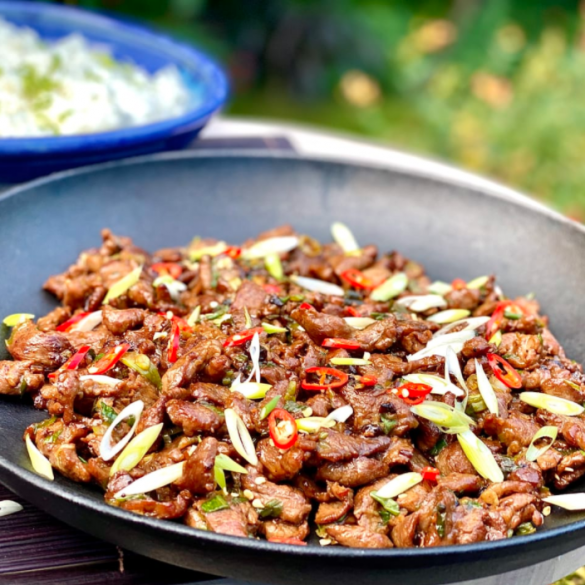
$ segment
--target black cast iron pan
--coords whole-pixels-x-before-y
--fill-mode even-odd
[[[56,303],[40,289],[47,276],[65,269],[82,250],[99,243],[99,229],[108,226],[116,233],[132,236],[138,244],[150,250],[189,242],[194,235],[221,237],[236,243],[278,224],[289,222],[301,231],[326,240],[333,219],[348,223],[361,243],[376,243],[384,250],[397,249],[425,265],[432,277],[448,281],[456,277],[467,279],[495,272],[507,296],[535,292],[569,356],[585,363],[585,329],[580,319],[585,312],[584,228],[536,206],[507,199],[496,186],[478,189],[472,181],[439,178],[421,162],[420,173],[401,168],[381,169],[292,157],[231,153],[221,155],[202,152],[154,156],[61,174],[14,189],[0,198],[0,315],[28,311],[40,316]],[[547,518],[545,528],[534,535],[491,543],[430,549],[359,550],[333,547],[279,545],[199,531],[171,522],[148,519],[105,505],[99,491],[58,477],[52,484],[32,473],[21,437],[25,426],[44,417],[25,401],[4,399],[0,400],[0,481],[36,505],[69,524],[144,555],[203,572],[274,584],[353,585],[357,582],[426,585],[462,581],[498,574],[540,562],[585,545],[585,514],[556,513]]]

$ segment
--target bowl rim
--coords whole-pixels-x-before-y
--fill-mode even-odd
[[[47,493],[58,500],[94,513],[104,513],[113,520],[124,521],[143,530],[166,531],[176,536],[207,545],[220,545],[248,553],[267,552],[294,556],[300,561],[310,557],[343,561],[373,562],[378,561],[454,563],[459,562],[467,555],[489,558],[491,552],[515,557],[518,569],[525,566],[520,560],[525,552],[539,547],[543,562],[556,555],[552,545],[561,539],[585,535],[585,520],[579,520],[521,537],[499,540],[425,548],[396,548],[380,549],[303,546],[238,537],[201,530],[196,531],[185,525],[140,515],[108,505],[103,501],[79,493],[74,486],[79,485],[65,478],[55,482],[49,482],[28,469],[8,460],[0,454],[0,470],[9,473],[6,484],[24,482],[42,494]],[[430,159],[413,155],[422,165],[414,170],[402,161],[390,161],[383,164],[349,160],[343,157],[327,157],[311,154],[300,154],[283,151],[248,150],[235,148],[219,152],[214,150],[164,152],[102,163],[64,171],[15,186],[0,195],[0,203],[47,184],[59,182],[75,176],[107,171],[113,168],[139,166],[146,163],[189,159],[204,161],[211,158],[246,159],[259,159],[322,164],[326,166],[373,170],[379,172],[394,172],[469,189],[489,198],[495,198],[515,207],[528,209],[585,236],[585,226],[541,204],[535,204],[528,196],[489,179],[481,187],[472,180],[478,176],[465,171],[455,174],[458,169],[447,164],[439,165],[454,175],[443,175],[430,165]],[[495,566],[490,575],[501,574],[502,570]],[[518,198],[511,199],[505,191],[516,193]]]
[[[39,15],[57,18],[66,15],[70,22],[109,28],[114,36],[118,31],[136,39],[141,38],[143,42],[155,43],[164,52],[175,55],[193,63],[195,68],[207,71],[205,85],[211,85],[213,89],[201,104],[190,109],[182,115],[147,124],[100,132],[63,136],[37,137],[12,137],[0,138],[0,156],[25,157],[30,155],[67,153],[74,150],[89,151],[99,151],[114,145],[117,149],[129,144],[154,141],[165,137],[169,137],[199,128],[208,120],[211,115],[222,107],[228,97],[229,85],[226,74],[215,60],[195,47],[177,41],[144,25],[131,23],[104,14],[69,6],[36,3],[19,0],[0,0],[0,16],[10,20],[10,15]]]

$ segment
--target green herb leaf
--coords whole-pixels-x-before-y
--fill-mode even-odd
[[[388,498],[380,497],[376,491],[371,491],[370,496],[376,501],[382,505],[383,509],[393,516],[398,516],[400,512],[399,504],[392,498]]]
[[[210,513],[229,508],[229,505],[224,497],[220,494],[216,494],[210,498],[203,503],[201,507],[202,511],[206,513]]]
[[[259,513],[260,518],[278,518],[282,514],[283,508],[283,504],[279,499],[274,499],[267,502],[264,507]]]

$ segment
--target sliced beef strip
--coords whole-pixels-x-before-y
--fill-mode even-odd
[[[273,542],[282,542],[290,539],[305,540],[310,533],[308,521],[305,521],[300,524],[293,524],[288,522],[284,522],[278,519],[271,519],[261,523],[260,532],[265,535],[266,539]]]
[[[340,338],[349,339],[352,337],[355,330],[347,324],[343,318],[319,312],[313,308],[297,308],[291,312],[291,317],[301,325],[313,342],[320,346],[326,338]]]
[[[18,395],[39,389],[43,384],[44,380],[43,367],[28,360],[23,361],[0,361],[0,394],[11,395]]]
[[[215,490],[215,485],[214,470],[215,460],[218,450],[218,440],[212,437],[207,437],[199,444],[195,450],[188,458],[185,463],[182,477],[175,483],[179,488],[189,490],[192,494],[203,495]]]
[[[218,432],[224,426],[224,415],[204,405],[196,404],[183,400],[172,399],[166,405],[166,411],[173,424],[180,426],[187,436],[193,436],[200,433],[211,434]]]
[[[342,461],[355,458],[361,456],[369,456],[385,450],[389,446],[391,441],[388,437],[383,436],[372,438],[367,438],[348,434],[340,433],[331,429],[327,429],[320,438],[317,447],[317,454],[323,460],[334,462]]]
[[[393,545],[390,539],[384,534],[369,531],[361,526],[349,525],[334,525],[326,526],[326,533],[340,544],[344,546],[355,548],[392,548]]]
[[[257,451],[258,457],[268,479],[275,482],[291,480],[299,473],[302,468],[305,458],[305,452],[301,449],[295,446],[283,451],[274,446],[270,439],[263,439],[257,443]]]
[[[103,323],[110,332],[115,335],[121,335],[130,329],[135,329],[142,325],[147,314],[147,312],[141,309],[132,309],[118,310],[106,304],[102,309]]]
[[[55,331],[49,332],[45,332],[39,331],[31,321],[28,321],[14,328],[7,347],[12,356],[17,360],[29,361],[46,367],[55,369],[62,365],[73,353],[73,348],[64,334]]]
[[[388,474],[388,466],[379,460],[365,457],[358,457],[348,462],[343,462],[335,463],[327,462],[318,469],[316,477],[319,480],[327,480],[337,482],[348,487],[358,487],[366,484],[381,478]]]

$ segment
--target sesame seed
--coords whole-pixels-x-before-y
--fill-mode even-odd
[[[327,546],[331,544],[333,542],[329,539],[320,539],[319,542],[321,546]]]
[[[253,500],[255,496],[254,497],[254,493],[251,490],[247,489],[243,491],[243,496],[249,500]]]
[[[209,305],[211,308],[215,308],[219,306],[219,303],[216,301],[211,301],[209,304]]]
[[[549,516],[551,514],[551,510],[552,511],[550,506],[547,506],[543,509],[542,514],[545,516]]]
[[[240,495],[236,492],[232,492],[230,495],[235,498],[239,496]]]
[[[258,485],[262,485],[263,484],[267,481],[265,477],[259,477],[255,479],[255,483]]]
[[[257,498],[252,501],[252,506],[255,508],[260,509],[264,507],[262,501],[259,499]]]
[[[566,467],[565,470],[565,471],[570,472],[574,472],[574,469],[570,467]]]

